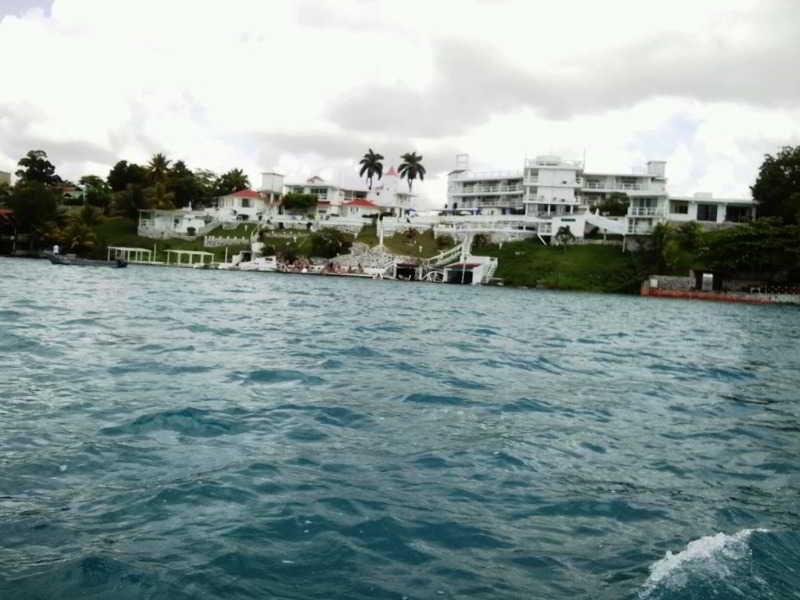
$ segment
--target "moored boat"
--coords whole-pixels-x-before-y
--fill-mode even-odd
[[[49,252],[45,254],[51,263],[57,265],[80,266],[99,266],[115,268],[123,268],[127,266],[127,262],[119,259],[111,260],[100,260],[81,258],[71,254],[63,255]]]

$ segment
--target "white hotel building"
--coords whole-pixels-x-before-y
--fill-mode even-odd
[[[611,193],[625,193],[629,200],[628,212],[619,228],[626,235],[648,234],[656,223],[667,221],[696,221],[702,223],[717,224],[747,220],[755,217],[755,203],[750,199],[716,199],[710,194],[697,194],[692,197],[669,197],[667,189],[666,166],[665,161],[649,161],[643,173],[599,172],[585,171],[583,163],[563,160],[556,156],[542,156],[525,160],[523,169],[512,171],[475,172],[469,169],[467,155],[460,155],[457,159],[457,168],[448,175],[447,210],[453,212],[486,215],[524,215],[538,219],[571,220],[570,216],[589,214]]]

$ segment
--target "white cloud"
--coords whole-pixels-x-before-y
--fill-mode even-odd
[[[102,173],[118,158],[144,162],[156,150],[187,161],[192,166],[221,170],[242,166],[257,183],[259,170],[275,168],[302,175],[321,171],[342,178],[369,145],[383,152],[391,164],[402,149],[415,149],[427,157],[430,179],[422,188],[435,202],[444,202],[444,178],[456,151],[470,152],[474,166],[518,168],[524,156],[555,151],[580,160],[585,150],[590,168],[627,169],[648,159],[664,158],[674,192],[706,190],[721,194],[745,194],[764,153],[800,140],[800,81],[793,75],[800,48],[795,28],[800,9],[794,1],[731,0],[724,3],[677,1],[660,11],[634,0],[602,3],[493,0],[394,3],[375,0],[229,1],[224,2],[56,0],[48,13],[46,3],[16,1],[15,10],[0,11],[0,54],[10,57],[0,91],[0,170],[13,170],[17,158],[32,147],[48,150],[63,175],[74,178],[89,170]]]

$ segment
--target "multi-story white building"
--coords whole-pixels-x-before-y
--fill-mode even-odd
[[[566,161],[556,156],[540,156],[534,159],[526,159],[522,170],[510,171],[473,172],[469,169],[467,155],[458,155],[456,169],[449,174],[447,206],[448,211],[457,213],[465,211],[482,215],[526,215],[536,219],[562,218],[581,213],[589,213],[613,193],[624,193],[630,202],[622,230],[629,235],[647,235],[657,223],[666,221],[712,223],[737,222],[755,218],[755,204],[752,199],[715,199],[709,194],[698,194],[693,197],[669,197],[667,189],[666,166],[665,161],[649,161],[642,173],[600,172],[587,171],[581,162]]]

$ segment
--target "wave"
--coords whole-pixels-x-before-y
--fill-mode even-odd
[[[767,529],[744,529],[732,534],[719,533],[703,537],[690,542],[682,552],[674,554],[670,551],[660,560],[651,565],[650,574],[639,595],[639,600],[651,600],[669,597],[674,593],[681,592],[680,598],[704,597],[704,590],[711,586],[718,589],[718,583],[734,579],[742,564],[751,558],[750,539],[754,533],[768,533]]]

